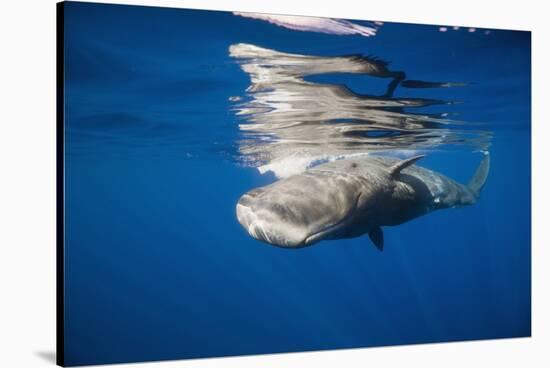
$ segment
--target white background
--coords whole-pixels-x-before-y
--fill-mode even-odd
[[[0,103],[0,367],[48,367],[53,365],[55,342],[55,0],[21,1],[11,0],[1,2],[0,18],[0,87],[2,93]],[[251,0],[155,1],[127,1],[123,3],[225,10],[233,10],[439,24],[532,30],[533,66],[533,338],[332,351],[317,353],[302,353],[155,363],[146,363],[143,367],[302,367],[306,366],[331,367],[399,366],[414,367],[490,367],[548,366],[550,345],[549,258],[546,213],[549,183],[546,169],[550,160],[548,137],[550,121],[548,117],[549,47],[548,11],[543,2],[529,1],[429,1],[419,0],[407,1],[343,0],[318,2],[302,0],[280,0],[260,3]]]

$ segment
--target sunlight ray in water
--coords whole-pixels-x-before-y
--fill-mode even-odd
[[[412,154],[421,150],[439,149],[443,144],[474,150],[487,150],[492,134],[488,131],[474,129],[466,123],[448,118],[448,111],[434,114],[422,112],[422,108],[439,105],[450,108],[456,102],[423,98],[393,98],[394,91],[400,85],[405,88],[436,88],[463,87],[466,83],[434,82],[407,80],[404,72],[390,70],[386,62],[375,57],[358,55],[326,57],[284,53],[248,44],[234,44],[229,49],[230,56],[240,63],[242,70],[249,75],[252,84],[247,88],[248,98],[235,105],[235,112],[241,119],[239,126],[243,138],[238,142],[239,159],[242,163],[259,168],[260,172],[273,171],[279,178],[301,172],[316,164],[351,156],[391,150],[406,151]],[[387,90],[380,96],[361,94],[353,91],[344,84],[311,82],[304,78],[310,76],[337,73],[348,73],[388,79]]]

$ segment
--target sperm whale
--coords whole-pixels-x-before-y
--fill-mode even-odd
[[[478,198],[489,174],[490,156],[486,153],[469,183],[464,185],[434,171],[415,165],[424,155],[416,156],[405,160],[371,155],[360,158],[344,159],[319,165],[304,172],[278,181],[269,185],[251,190],[240,198],[236,206],[237,220],[253,238],[279,247],[294,248],[310,246],[323,240],[353,238],[367,234],[378,250],[383,250],[384,242],[382,227],[398,225],[436,210],[474,204]]]

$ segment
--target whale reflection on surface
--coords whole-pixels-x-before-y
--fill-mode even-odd
[[[351,35],[355,34],[367,37],[376,35],[377,29],[380,24],[375,24],[363,25],[351,22],[347,20],[315,17],[310,17],[286,15],[256,13],[238,12],[233,12],[234,15],[240,16],[248,18],[266,21],[281,27],[298,31],[318,32],[323,33],[339,35]]]
[[[448,113],[422,113],[422,108],[435,105],[450,106],[455,102],[434,99],[412,98],[393,98],[394,90],[400,86],[404,88],[443,88],[464,86],[464,83],[434,82],[407,80],[404,72],[390,70],[387,62],[374,57],[357,55],[345,56],[313,56],[284,53],[247,44],[234,44],[229,49],[230,56],[238,61],[243,71],[249,75],[252,84],[247,88],[248,98],[235,105],[236,113],[241,119],[239,127],[243,136],[238,143],[239,159],[244,165],[256,167],[262,172],[272,171],[279,178],[297,174],[319,163],[382,151],[403,152],[409,155],[447,145],[466,146],[473,150],[487,150],[491,137],[491,132],[472,129],[460,121],[451,120]],[[372,77],[388,79],[387,90],[379,96],[356,93],[343,84],[320,83],[309,80],[316,76],[332,75],[338,73],[356,74]]]

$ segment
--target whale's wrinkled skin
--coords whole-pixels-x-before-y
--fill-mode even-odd
[[[286,248],[298,248],[312,245],[322,240],[353,238],[367,233],[379,251],[383,249],[383,235],[381,227],[398,225],[435,210],[473,204],[477,199],[489,173],[489,155],[486,154],[468,185],[463,185],[433,171],[414,165],[423,155],[404,160],[373,156],[351,159],[345,159],[320,165],[300,174],[283,179],[269,185],[252,190],[241,197],[236,206],[237,219],[251,236],[263,242]]]

